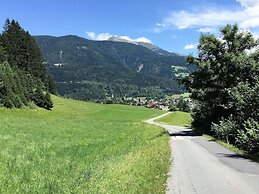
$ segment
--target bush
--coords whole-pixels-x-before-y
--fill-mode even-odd
[[[185,101],[183,97],[180,97],[180,98],[176,106],[178,109],[179,110],[185,112],[189,112],[190,110],[190,109],[187,102]]]
[[[169,107],[169,111],[178,111],[179,109],[174,105],[170,105]]]
[[[236,142],[238,146],[244,150],[245,150],[250,153],[259,153],[259,123],[252,118],[249,118],[244,124],[244,129],[242,130],[238,130],[238,133],[236,138]]]
[[[236,123],[233,119],[231,115],[228,119],[226,119],[222,118],[222,119],[218,124],[212,123],[211,129],[214,134],[215,134],[218,139],[223,140],[228,143],[230,143],[230,138],[233,138],[235,133],[236,127],[237,127]]]
[[[105,103],[106,104],[113,104],[114,103],[112,99],[107,99]]]

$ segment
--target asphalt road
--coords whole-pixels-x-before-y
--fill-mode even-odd
[[[161,124],[154,122],[154,120],[171,113],[167,113],[158,117],[147,120],[146,122],[152,124],[160,126],[166,129],[170,135],[170,144],[172,152],[172,164],[170,168],[168,181],[167,184],[167,193],[178,194],[194,194],[192,193],[201,194],[259,194],[259,164],[248,159],[243,158],[237,154],[214,142],[202,137],[195,135],[190,129],[183,127]]]

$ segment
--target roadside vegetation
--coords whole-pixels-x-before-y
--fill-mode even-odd
[[[259,163],[259,157],[258,155],[250,154],[241,149],[240,149],[233,145],[225,142],[207,134],[203,134],[202,136],[208,139],[216,142],[221,145],[238,154],[245,158],[246,158],[250,159]]]
[[[218,38],[211,34],[203,34],[200,38],[198,49],[198,57],[189,56],[187,59],[188,63],[197,65],[197,71],[191,73],[189,77],[185,79],[184,83],[191,93],[191,97],[196,101],[196,106],[192,111],[193,120],[192,125],[194,128],[203,129],[203,132],[212,135],[220,140],[234,145],[243,150],[248,154],[259,155],[259,63],[259,40],[254,38],[251,33],[239,30],[237,25],[228,25],[221,29],[221,37]]]
[[[168,169],[170,161],[170,150],[168,144],[169,139],[163,129],[144,123],[144,120],[161,114],[160,110],[147,109],[143,107],[136,107],[120,105],[102,105],[66,99],[51,96],[55,105],[51,112],[40,108],[32,109],[12,109],[0,108],[0,189],[0,193],[164,193],[166,189],[166,182]]]
[[[190,113],[178,111],[176,111],[172,113],[156,120],[156,122],[168,124],[178,126],[184,126],[189,127],[191,125],[191,121],[192,119]]]

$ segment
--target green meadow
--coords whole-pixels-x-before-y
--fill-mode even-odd
[[[167,175],[170,159],[170,150],[168,144],[169,138],[161,128],[143,122],[147,119],[162,114],[161,111],[122,105],[103,105],[72,100],[52,96],[55,108],[50,112],[39,108],[33,109],[11,109],[0,108],[0,193],[161,193],[165,193]]]
[[[183,112],[179,111],[176,111],[172,113],[156,120],[156,122],[158,122],[172,125],[179,126],[187,126],[187,127],[191,125],[191,121],[192,119],[190,113]]]
[[[173,98],[178,98],[182,97],[185,98],[189,98],[190,97],[190,93],[184,93],[180,94],[176,94],[171,96]]]

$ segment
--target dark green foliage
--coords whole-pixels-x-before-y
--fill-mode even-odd
[[[41,107],[48,109],[53,107],[50,96],[48,93],[42,96],[35,94],[36,90],[34,88],[39,87],[44,90],[48,90],[54,93],[55,89],[54,83],[48,75],[45,67],[43,63],[42,57],[40,52],[35,41],[28,32],[26,32],[20,27],[19,23],[13,20],[11,22],[7,20],[2,34],[0,34],[0,105],[4,106],[8,108],[20,108],[24,106],[28,106],[32,102],[34,102],[42,100],[43,102]],[[41,99],[37,99],[38,96]]]
[[[0,40],[0,63],[2,63],[7,60],[7,57],[6,52],[4,48],[1,44],[1,39]],[[0,37],[1,38],[1,35]]]
[[[169,107],[169,111],[179,111],[179,110],[176,105],[170,105]]]
[[[38,86],[34,92],[34,95],[33,100],[36,105],[43,108],[50,110],[52,107],[53,109],[53,104],[51,100],[51,97],[49,93],[44,94],[44,90],[43,92],[42,88],[39,87]]]
[[[193,126],[197,128],[202,128],[208,132],[212,132],[222,139],[225,139],[231,143],[235,144],[249,152],[258,152],[258,138],[259,106],[259,50],[258,52],[259,41],[254,39],[252,35],[248,32],[240,32],[237,25],[232,26],[228,25],[221,30],[222,37],[219,39],[210,34],[203,34],[200,39],[200,42],[198,46],[199,52],[198,58],[190,56],[187,59],[189,63],[198,65],[198,71],[191,73],[189,78],[185,79],[185,83],[192,93],[191,97],[197,101],[197,105],[193,112]],[[249,148],[244,144],[250,144]],[[213,124],[211,129],[212,122]]]
[[[13,71],[9,64],[7,62],[3,62],[5,63],[0,64],[0,91],[0,104],[8,108],[20,108],[25,105],[27,105],[27,100],[25,96],[25,91],[23,86],[21,83],[21,77],[19,77],[17,72]]]
[[[59,94],[83,100],[90,100],[97,101],[112,97],[117,98],[140,96],[154,97],[158,98],[167,94],[181,93],[185,91],[184,87],[177,82],[171,65],[186,66],[185,57],[170,53],[157,54],[162,50],[156,52],[141,46],[122,42],[102,41],[93,41],[75,36],[54,37],[48,36],[36,36],[35,38],[42,52],[50,73],[53,77],[56,83]],[[184,71],[188,72],[192,70],[194,66],[190,66]],[[138,68],[143,67],[142,70]]]
[[[40,78],[44,84],[48,89],[55,86],[49,86],[49,84],[54,84],[50,81],[50,77],[47,75],[47,71],[45,66],[43,63],[43,59],[40,51],[35,41],[28,32],[21,28],[18,22],[14,20],[11,21],[7,19],[4,27],[4,31],[2,33],[0,47],[1,45],[4,47],[7,54],[7,59],[12,68],[17,68],[31,75],[36,78]],[[0,60],[1,58],[1,46],[0,48]]]
[[[187,102],[185,101],[183,97],[180,97],[180,98],[176,106],[179,110],[185,112],[189,112],[190,110],[190,109]]]
[[[101,102],[105,102],[106,98],[112,97],[114,101],[116,99],[121,99],[127,97],[149,96],[151,98],[156,98],[160,99],[165,97],[163,91],[158,87],[147,87],[143,88],[132,85],[107,84],[103,83],[83,82],[85,83],[57,83],[56,85],[60,95],[72,98],[83,100],[88,100],[86,101],[92,100]]]
[[[230,138],[234,136],[235,136],[237,125],[235,121],[233,119],[232,114],[228,119],[222,118],[218,124],[216,124],[212,123],[212,127],[211,125],[212,130],[217,137],[219,139],[224,140],[228,143],[230,142]]]
[[[180,97],[180,98],[177,103],[178,104],[172,105],[169,106],[169,111],[176,111],[189,112],[190,110],[189,106],[188,105],[187,101],[185,101],[183,97]]]
[[[237,145],[239,145],[242,149],[246,150],[251,153],[259,153],[259,123],[252,118],[250,118],[243,124],[244,128],[242,130],[238,130],[238,132],[236,140]]]
[[[47,78],[46,82],[48,83],[45,84],[48,90],[51,94],[57,95],[57,91],[56,86],[53,79],[52,79],[50,75],[48,75]]]

